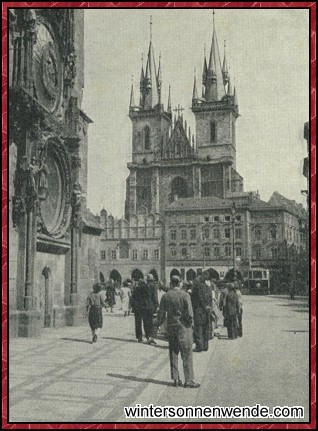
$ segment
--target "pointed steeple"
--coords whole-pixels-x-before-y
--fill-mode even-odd
[[[238,106],[238,100],[237,96],[236,87],[234,87],[234,91],[233,95],[234,99],[234,105],[237,106]]]
[[[227,91],[227,95],[229,96],[233,96],[233,89],[231,79],[229,78]]]
[[[206,89],[205,94],[206,101],[216,101],[221,100],[224,95],[225,97],[225,90],[223,80],[223,76],[220,57],[218,44],[217,37],[215,29],[215,19],[214,17],[215,13],[213,10],[213,32],[211,48],[209,60],[206,83],[205,85]]]
[[[207,73],[207,69],[206,52],[206,44],[204,44],[204,55],[203,68],[202,81],[203,85],[206,85]]]
[[[160,85],[161,87],[162,79],[161,64],[161,54],[160,52],[159,58],[158,73],[157,79],[159,87]]]
[[[192,99],[194,100],[198,100],[197,84],[196,83],[196,74],[195,72],[194,77],[193,93],[193,95]]]
[[[225,86],[229,81],[229,74],[227,62],[226,51],[226,41],[224,41],[224,53],[223,66],[222,70],[223,74],[223,80]]]
[[[150,40],[147,58],[146,68],[145,72],[143,90],[143,100],[142,109],[151,109],[155,107],[160,101],[160,89],[161,83],[159,86],[159,73],[157,73],[152,42],[152,18],[151,16],[150,25]],[[161,75],[161,69],[160,71],[160,77]]]
[[[171,88],[169,84],[169,89],[168,100],[167,109],[170,113],[171,111]]]
[[[135,107],[134,94],[133,82],[132,81],[131,89],[130,104],[130,108]]]

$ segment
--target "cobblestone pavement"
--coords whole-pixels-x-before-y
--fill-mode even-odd
[[[227,340],[224,327],[220,329],[220,337],[210,341],[209,352],[194,353],[195,378],[202,386],[198,389],[173,388],[170,378],[167,343],[159,339],[157,347],[137,343],[134,337],[134,316],[124,318],[119,311],[115,314],[104,314],[104,326],[95,345],[90,343],[90,332],[88,327],[70,327],[58,329],[45,329],[42,338],[16,338],[9,341],[9,421],[14,422],[81,422],[126,422],[123,406],[146,405],[152,404],[161,406],[216,405],[226,406],[263,404],[270,407],[276,405],[301,405],[305,407],[305,420],[308,420],[309,373],[308,369],[309,317],[307,301],[301,300],[291,301],[284,297],[246,296],[244,300],[244,334],[241,339]]]

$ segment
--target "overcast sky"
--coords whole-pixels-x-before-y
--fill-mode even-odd
[[[125,181],[129,172],[125,165],[131,160],[131,122],[128,115],[132,74],[135,86],[135,101],[139,101],[139,82],[141,67],[141,53],[146,59],[149,43],[149,18],[151,13],[154,51],[157,65],[160,52],[161,58],[163,81],[162,99],[166,108],[169,83],[172,91],[172,108],[179,104],[185,108],[184,117],[195,133],[194,116],[191,109],[194,68],[197,72],[197,82],[201,87],[204,44],[208,55],[210,50],[213,26],[212,10],[192,9],[183,10],[167,9],[139,9],[119,10],[107,9],[91,10],[85,9],[85,82],[83,108],[94,122],[89,129],[88,174],[88,205],[95,214],[103,207],[118,218],[124,214]],[[244,191],[259,190],[262,199],[267,200],[275,190],[289,198],[306,204],[299,191],[306,188],[306,181],[302,174],[302,161],[306,154],[306,144],[303,138],[303,125],[309,118],[309,87],[308,72],[309,68],[308,9],[281,9],[216,9],[215,20],[220,52],[223,61],[223,42],[226,38],[228,63],[231,77],[235,80],[241,117],[237,121],[237,170],[244,178]]]

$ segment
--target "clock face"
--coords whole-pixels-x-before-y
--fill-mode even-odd
[[[51,112],[55,110],[59,102],[61,91],[61,84],[62,80],[61,69],[61,64],[57,47],[51,32],[47,26],[43,23],[38,23],[37,28],[37,35],[36,42],[33,48],[34,87],[35,95],[39,102]]]

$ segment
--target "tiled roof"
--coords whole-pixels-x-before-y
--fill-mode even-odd
[[[293,200],[288,199],[276,191],[272,195],[268,203],[274,206],[278,206],[283,208],[298,215],[303,217],[306,216],[306,211],[303,207],[302,205],[298,204]]]
[[[83,207],[85,208],[82,208],[82,219],[85,225],[86,226],[101,230],[103,229],[99,222],[98,218],[87,208]]]
[[[197,197],[195,198],[181,198],[173,202],[167,209],[168,211],[170,210],[177,211],[175,210],[196,209],[222,208],[230,208],[232,202],[229,200],[225,200],[215,197]]]

